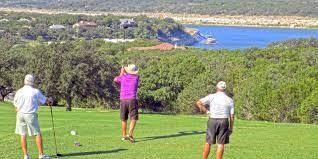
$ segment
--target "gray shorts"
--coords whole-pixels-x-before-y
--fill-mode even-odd
[[[42,134],[41,133],[38,120],[38,115],[35,113],[29,114],[17,113],[16,124],[16,128],[15,133],[21,135],[26,135],[27,131],[29,136],[36,136],[40,134]]]
[[[207,123],[206,141],[207,143],[212,144],[217,144],[215,143],[222,144],[228,144],[229,142],[230,131],[229,130],[229,123],[228,118],[210,118]]]
[[[128,114],[130,118],[132,120],[138,120],[138,103],[136,99],[132,99],[130,100],[120,100],[120,116],[121,120],[125,121],[128,120]]]

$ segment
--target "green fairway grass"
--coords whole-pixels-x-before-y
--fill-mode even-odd
[[[197,159],[201,158],[201,152],[205,139],[205,131],[207,118],[203,116],[171,115],[149,114],[141,114],[136,128],[135,135],[136,143],[132,144],[127,141],[121,141],[119,111],[106,111],[75,109],[71,112],[65,112],[65,108],[53,108],[54,114],[58,147],[59,153],[63,154],[65,159],[69,158],[102,159]],[[236,120],[234,132],[231,138],[231,144],[227,145],[224,157],[226,159],[318,159],[318,125],[274,123],[253,121]],[[15,126],[15,111],[13,105],[1,103],[0,106],[0,159],[13,159],[22,158],[22,152],[19,143],[19,136],[14,134]],[[51,123],[50,110],[48,107],[41,107],[39,113],[40,124],[43,136],[45,153],[51,155],[55,154],[54,142]],[[28,138],[28,145],[31,158],[36,158],[38,154],[35,146],[34,139]],[[76,130],[78,134],[73,137],[70,133],[71,130]],[[79,147],[74,146],[74,142],[79,142],[83,145]],[[211,151],[211,158],[215,158],[214,151]]]

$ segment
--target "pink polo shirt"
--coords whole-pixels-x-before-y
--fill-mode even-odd
[[[139,82],[139,76],[137,75],[129,74],[125,74],[120,76],[119,76],[115,78],[115,82],[119,83],[120,85],[120,98],[121,100],[132,99],[137,99],[137,94]]]

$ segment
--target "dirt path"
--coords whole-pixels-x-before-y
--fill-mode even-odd
[[[183,14],[161,13],[147,13],[143,12],[139,13],[117,12],[100,12],[96,11],[92,12],[88,12],[60,10],[37,9],[19,8],[0,8],[0,11],[13,12],[27,12],[31,13],[54,14],[62,14],[60,13],[69,14],[75,14],[73,15],[82,14],[95,16],[98,15],[102,15],[111,14],[121,16],[133,16],[144,15],[149,17],[158,18],[164,18],[169,17],[181,23],[188,24],[195,24],[218,25],[223,25],[244,26],[268,26],[298,28],[318,28],[318,18],[309,17],[291,16],[247,16],[239,15],[235,16],[225,15],[209,15],[187,14]]]

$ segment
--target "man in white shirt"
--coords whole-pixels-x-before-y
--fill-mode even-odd
[[[33,87],[34,83],[34,77],[29,74],[25,76],[24,82],[24,86],[16,92],[14,99],[14,105],[16,108],[17,113],[16,128],[15,133],[21,135],[21,144],[22,150],[24,154],[24,159],[29,159],[27,148],[26,136],[27,132],[29,136],[36,136],[36,144],[38,149],[39,155],[39,159],[50,158],[46,155],[44,155],[43,150],[42,140],[41,133],[38,121],[38,117],[37,112],[40,105],[47,103],[51,105],[52,101],[43,95],[40,90]]]
[[[207,159],[210,152],[211,144],[217,144],[216,159],[222,159],[224,150],[224,145],[229,143],[229,137],[233,131],[234,119],[234,104],[232,99],[225,94],[226,84],[224,81],[219,81],[216,87],[217,92],[209,95],[199,100],[197,103],[198,108],[203,112],[207,113],[209,115],[209,119],[207,124],[206,141],[203,150],[202,158]],[[206,105],[210,105],[210,110],[206,110]]]

